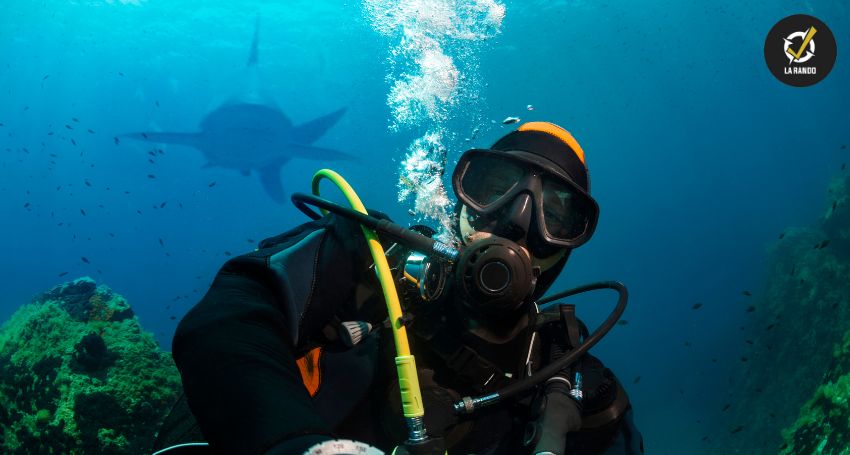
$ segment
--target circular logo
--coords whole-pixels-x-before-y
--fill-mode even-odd
[[[767,66],[775,77],[782,82],[792,86],[801,87],[813,85],[826,77],[834,66],[837,54],[837,48],[834,36],[829,28],[820,20],[812,16],[800,14],[787,17],[778,22],[769,32],[765,42],[764,53]]]

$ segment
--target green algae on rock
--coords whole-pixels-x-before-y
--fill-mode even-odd
[[[850,230],[850,175],[843,173],[831,180],[822,217],[808,226],[787,229],[768,250],[769,256],[766,285],[759,308],[746,328],[751,343],[745,352],[750,362],[738,368],[729,385],[731,409],[721,411],[726,421],[746,425],[746,430],[735,434],[719,434],[714,439],[714,452],[723,453],[850,454],[850,412],[846,403],[850,395],[850,354]]]
[[[43,453],[81,454],[85,453],[116,454],[145,453],[153,442],[159,425],[180,392],[180,378],[169,353],[161,351],[151,334],[143,331],[127,302],[108,288],[85,277],[56,287],[19,309],[0,329],[0,412],[0,454]]]

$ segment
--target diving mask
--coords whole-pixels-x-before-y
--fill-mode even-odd
[[[498,227],[509,214],[504,213],[512,209],[519,196],[525,195],[533,207],[533,216],[540,239],[546,246],[560,248],[574,248],[586,242],[595,230],[599,209],[593,198],[553,163],[538,155],[521,151],[497,151],[481,149],[468,150],[460,159],[453,174],[453,184],[457,198],[472,211],[468,220],[471,227],[477,231],[498,232]]]

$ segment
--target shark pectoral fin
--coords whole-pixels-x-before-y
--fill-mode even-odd
[[[293,128],[292,133],[293,141],[302,144],[310,144],[318,139],[340,119],[347,109],[345,107],[331,113],[307,122]]]
[[[150,142],[172,144],[188,146],[199,148],[201,133],[183,133],[161,132],[143,132],[141,133],[130,133],[118,135],[119,137],[123,137]]]
[[[339,151],[327,148],[310,145],[306,145],[294,143],[287,143],[286,147],[292,154],[292,158],[297,158],[315,160],[336,160],[359,161],[358,157]]]
[[[280,174],[281,167],[286,161],[282,160],[266,166],[258,170],[259,176],[263,187],[267,194],[276,202],[280,204],[287,204],[287,199],[282,184]]]

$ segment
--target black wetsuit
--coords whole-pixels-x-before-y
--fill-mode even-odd
[[[241,454],[299,454],[318,441],[338,437],[363,441],[389,451],[405,437],[393,398],[395,370],[392,360],[392,336],[372,336],[350,350],[340,348],[331,327],[340,321],[361,320],[380,326],[387,315],[359,225],[331,215],[262,242],[257,251],[232,259],[222,267],[204,298],[181,320],[173,341],[173,355],[181,374],[187,403],[206,441],[216,453]],[[523,427],[516,424],[510,410],[502,407],[476,418],[490,421],[483,425],[467,425],[462,438],[449,453],[519,453],[507,439],[521,440]],[[606,453],[642,453],[642,440],[632,424],[630,406],[618,420],[599,432],[599,437],[584,435],[582,441],[600,441],[580,453],[599,453],[603,447],[620,444],[621,448]],[[425,391],[426,418],[453,420],[445,410],[452,398],[435,385],[444,374],[437,366],[436,376],[429,370],[420,375]],[[321,384],[317,394],[311,398],[295,361],[317,346],[325,346],[321,358]],[[177,442],[176,427],[190,428],[185,422],[177,423],[174,417],[168,419],[160,437],[160,444]],[[415,352],[419,368],[429,368],[427,357]],[[443,403],[429,407],[434,399]]]

